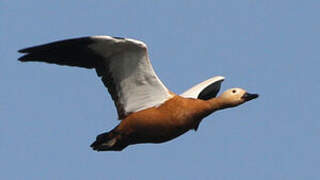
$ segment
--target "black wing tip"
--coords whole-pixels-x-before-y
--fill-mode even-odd
[[[25,54],[23,55],[17,59],[19,60],[17,61],[24,62],[25,62],[27,58],[25,57],[29,54]],[[29,48],[23,48],[25,49],[21,49],[16,52],[20,53],[27,53],[27,49]]]
[[[18,53],[23,53],[23,55],[17,59],[19,60],[17,61],[23,62],[30,61],[32,57],[30,58],[30,54],[32,56],[32,53],[28,50],[31,48],[26,48],[18,50]]]
[[[20,53],[27,53],[27,49],[29,48],[24,48],[17,51]]]
[[[20,57],[19,56],[18,61],[22,62],[26,62],[29,61],[28,55],[24,55]]]

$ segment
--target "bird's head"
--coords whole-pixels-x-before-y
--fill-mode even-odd
[[[247,92],[246,91],[246,90],[239,88],[231,88],[222,93],[219,97],[219,98],[226,108],[227,107],[234,107],[239,105],[256,98],[260,95],[256,94],[251,94]]]

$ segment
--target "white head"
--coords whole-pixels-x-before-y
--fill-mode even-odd
[[[219,98],[225,107],[232,107],[237,106],[253,99],[257,98],[260,95],[256,94],[252,94],[248,93],[243,89],[239,88],[231,88],[222,93],[219,97]]]

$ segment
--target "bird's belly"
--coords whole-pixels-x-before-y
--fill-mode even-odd
[[[173,139],[183,134],[189,130],[190,129],[182,129],[168,128],[170,127],[162,128],[158,127],[156,128],[145,129],[142,131],[136,131],[130,135],[130,139],[132,140],[132,144],[143,143],[160,143],[168,141]]]
[[[186,121],[179,122],[175,121],[162,119],[161,121],[153,121],[151,120],[142,122],[136,121],[134,125],[132,127],[132,133],[129,135],[132,142],[132,144],[143,143],[160,143],[168,141],[173,139],[183,134],[189,130],[194,128],[194,127],[193,123],[189,123]]]
[[[202,118],[204,118],[206,114],[200,111],[195,108],[190,108],[187,103],[179,102],[175,102],[173,99],[156,108],[151,108],[131,114],[125,119],[121,122],[120,127],[121,131],[124,132],[130,141],[130,144],[145,143],[159,143],[171,140],[183,134],[191,129],[195,129],[198,125]]]

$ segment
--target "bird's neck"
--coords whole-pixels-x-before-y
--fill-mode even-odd
[[[210,110],[211,112],[215,112],[215,111],[224,109],[229,107],[221,97],[215,97],[217,98],[213,98],[206,101],[208,102],[210,106]]]

